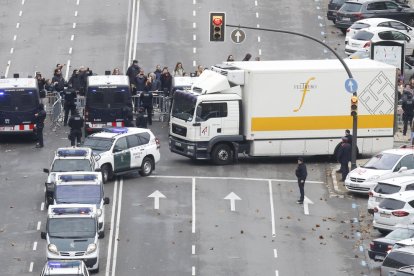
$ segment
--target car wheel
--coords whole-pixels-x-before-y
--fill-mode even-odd
[[[345,35],[347,31],[347,29],[340,29],[343,35],[344,34]]]
[[[113,178],[113,172],[111,166],[107,164],[104,164],[101,168],[102,175],[103,179],[104,184],[105,183]]]
[[[233,151],[229,145],[225,144],[217,144],[213,149],[212,153],[212,157],[214,164],[219,165],[227,165],[232,163],[233,161],[233,155],[234,155]]]
[[[142,162],[141,167],[139,172],[141,176],[149,176],[152,172],[154,169],[154,164],[153,160],[149,157],[145,157]]]
[[[97,268],[93,270],[93,273],[99,273],[99,264]]]
[[[103,238],[105,237],[105,233],[106,232],[102,231],[98,233],[98,238],[102,239]]]

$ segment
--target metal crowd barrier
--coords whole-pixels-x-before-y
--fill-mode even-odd
[[[163,122],[167,120],[169,115],[171,102],[171,97],[166,97],[162,91],[151,91],[153,95],[153,113],[154,117],[155,117],[159,116],[159,120]],[[139,107],[140,107],[140,96],[141,92],[138,92],[137,95],[132,96],[133,100],[134,111],[137,112]]]
[[[60,98],[60,94],[55,91],[53,92],[46,92],[46,97],[42,101],[45,107],[45,111],[46,111],[48,115],[51,115],[52,113],[54,103]]]
[[[51,110],[51,118],[52,124],[51,126],[54,131],[55,131],[58,126],[61,126],[60,122],[63,120],[63,114],[62,109],[63,111],[62,104],[62,99],[58,93],[55,94],[57,94],[57,98],[55,102],[53,104]]]

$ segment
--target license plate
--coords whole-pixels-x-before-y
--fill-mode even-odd
[[[12,126],[6,126],[4,127],[0,127],[0,130],[3,131],[13,131],[14,129],[14,127]]]
[[[375,256],[375,260],[379,260],[382,261],[386,258],[383,256]]]
[[[181,147],[183,145],[181,143],[177,142],[174,144],[178,147]]]
[[[350,21],[350,18],[346,17],[344,17],[340,20],[345,21]]]
[[[380,215],[381,217],[390,218],[391,215],[386,213],[380,213]]]

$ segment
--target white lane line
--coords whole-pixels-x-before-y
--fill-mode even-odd
[[[13,40],[16,41],[17,37],[17,35],[14,35]]]
[[[279,276],[279,274],[278,270],[275,270],[275,276]]]
[[[260,13],[256,12],[256,18],[259,18],[259,14]]]
[[[260,44],[261,41],[261,37],[259,36],[258,35],[257,39]]]
[[[70,40],[73,41],[74,39],[74,33],[73,35],[72,33],[71,38]]]
[[[43,211],[45,206],[45,202],[42,202],[40,208],[41,211]]]
[[[29,272],[33,272],[33,270],[34,262],[31,262],[29,266]]]
[[[140,0],[137,0],[136,11],[135,31],[134,41],[133,58],[134,59],[136,59],[136,52],[137,44],[138,30],[139,24],[138,26],[139,20],[139,16],[140,4]]]
[[[197,50],[197,48],[195,46],[193,49],[193,53],[195,54]]]
[[[192,276],[196,275],[195,268],[195,266],[192,266]]]
[[[25,4],[25,0],[22,0],[21,4],[24,5]]]
[[[74,22],[73,25],[73,29],[77,28],[76,27],[76,22]]]
[[[273,195],[272,182],[270,179],[268,183],[269,189],[269,194],[271,214],[271,219],[272,233],[272,237],[274,237],[276,236],[275,225],[274,208],[273,199]]]
[[[195,255],[195,245],[192,245],[192,255]]]
[[[74,16],[77,17],[78,15],[78,11],[75,11],[75,12]]]
[[[129,44],[128,59],[128,63],[132,61],[132,52],[133,44],[132,46],[133,40],[134,28],[135,10],[136,1],[132,1],[132,7],[131,22],[131,26],[130,33],[129,38],[130,36]]]
[[[260,24],[257,24],[257,28],[260,28]]]
[[[237,180],[258,181],[269,181],[288,182],[297,183],[297,178],[296,180],[282,179],[276,179],[256,178],[250,178],[230,177],[216,177],[196,176],[173,176],[175,175],[166,176],[156,175],[147,176],[150,178],[162,178],[183,179],[190,179],[194,178],[203,179],[226,179]],[[307,179],[306,183],[323,184],[325,183],[321,181],[308,181]]]
[[[72,47],[70,47],[69,50],[69,54],[72,54]]]
[[[70,59],[69,59],[66,64],[66,68],[65,79],[67,80],[69,75],[70,65],[71,62]]]
[[[192,233],[195,233],[196,227],[196,205],[195,198],[196,184],[196,180],[194,177],[192,180]]]
[[[259,49],[259,55],[262,55],[262,51],[263,50]]]
[[[258,2],[259,1],[255,0],[254,4],[255,2],[255,6],[258,6]]]
[[[80,0],[77,0],[76,5],[79,5]]]
[[[10,59],[7,63],[7,64],[5,72],[5,78],[7,78],[9,71],[11,63]]]
[[[193,29],[196,29],[196,22],[193,22]]]
[[[123,178],[121,178],[120,182],[118,200],[118,204],[117,217],[115,229],[116,229],[115,233],[114,250],[112,266],[112,276],[115,276],[116,268],[117,252],[118,248],[119,234],[119,230],[122,203],[122,196],[123,182]]]
[[[194,59],[193,61],[193,67],[197,66],[196,65],[196,61]]]
[[[20,26],[20,23],[17,23],[16,26],[17,30]]]
[[[34,242],[33,247],[33,251],[36,251],[37,247],[37,242]]]
[[[10,50],[10,54],[12,54],[14,52],[14,48],[11,48]]]
[[[41,221],[38,221],[37,226],[37,230],[39,231],[41,227]]]
[[[21,17],[23,12],[21,9],[19,12],[19,17]]]
[[[193,40],[195,41],[197,39],[196,34],[193,34]]]
[[[116,180],[114,184],[114,187],[112,205],[111,224],[109,236],[109,241],[107,257],[107,262],[106,267],[105,276],[109,276],[110,267],[110,263],[112,251],[113,233],[114,225],[115,215],[117,200],[118,180]]]
[[[193,0],[193,5],[196,5],[196,0]]]
[[[196,11],[194,9],[193,11],[193,15],[195,18],[196,14]]]
[[[277,250],[278,249],[274,249],[274,258],[277,258],[278,257]]]

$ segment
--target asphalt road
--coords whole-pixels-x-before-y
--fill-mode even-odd
[[[372,268],[367,265],[365,251],[359,251],[360,237],[356,231],[360,225],[351,221],[360,214],[350,207],[352,203],[365,204],[366,198],[337,198],[329,187],[329,173],[333,164],[327,158],[311,158],[306,160],[309,174],[306,186],[306,195],[314,203],[308,205],[309,215],[305,215],[305,206],[297,205],[298,193],[294,172],[296,165],[295,158],[242,158],[239,163],[231,166],[219,167],[203,162],[196,162],[168,152],[168,126],[164,123],[156,122],[151,129],[161,140],[161,160],[152,176],[145,178],[132,174],[105,185],[105,192],[112,200],[106,211],[106,237],[101,240],[101,266],[99,275],[365,275],[371,274]],[[232,53],[239,61],[248,52],[263,59],[329,58],[330,54],[313,42],[304,39],[278,34],[248,31],[245,42],[241,44],[232,43],[228,37],[224,43],[208,43],[208,11],[226,11],[227,23],[285,29],[306,33],[333,45],[340,40],[324,19],[323,3],[319,1],[220,1],[216,0],[206,1],[135,1],[135,8],[139,8],[136,53],[130,53],[134,46],[131,30],[136,21],[132,17],[134,5],[132,1],[45,0],[41,2],[33,0],[0,0],[0,50],[0,74],[11,76],[15,71],[25,75],[40,71],[49,78],[56,63],[66,63],[64,74],[81,65],[89,66],[97,73],[118,66],[124,70],[134,54],[146,71],[151,71],[155,64],[168,65],[171,70],[177,61],[182,61],[187,71],[195,70],[194,64],[209,65],[223,61]],[[55,148],[70,145],[67,139],[68,129],[61,127],[54,132],[48,125],[45,130],[45,149],[35,149],[31,137],[1,137],[0,142],[0,254],[1,275],[38,275],[45,261],[45,242],[40,239],[40,231],[44,229],[45,217],[43,192],[46,176],[41,169],[50,165]],[[147,197],[156,191],[160,192],[167,198],[160,198],[159,209],[155,209],[154,199]],[[241,199],[234,202],[234,212],[230,199],[223,199],[233,192]]]

